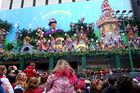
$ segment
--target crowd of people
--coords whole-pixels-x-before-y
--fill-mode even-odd
[[[18,70],[16,66],[9,66],[7,70],[5,65],[0,65],[0,93],[139,93],[140,91],[140,76],[138,73],[135,77],[131,77],[129,74],[131,73],[127,70],[121,70],[123,69],[117,70],[112,70],[96,71],[88,70],[75,72],[74,70],[65,59],[59,59],[55,67],[52,71],[46,72],[48,71],[38,72],[36,69],[36,64],[34,63],[30,63],[30,65],[26,67],[23,71],[19,70]],[[120,74],[118,76],[118,73],[122,73]],[[139,71],[138,68],[137,71]]]

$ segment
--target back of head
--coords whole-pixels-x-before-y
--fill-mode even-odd
[[[23,93],[24,90],[21,85],[16,85],[14,89],[14,93]]]
[[[16,77],[16,81],[20,80],[21,81],[25,81],[27,78],[25,73],[23,72],[19,72],[21,73],[18,73]]]
[[[114,76],[110,76],[108,79],[108,81],[110,85],[114,85],[116,81],[116,77]]]
[[[6,74],[6,70],[7,70],[5,65],[0,65],[0,70],[4,73],[2,74]]]
[[[28,88],[35,88],[39,86],[39,81],[37,77],[32,77],[28,80],[27,85],[28,83]]]
[[[121,92],[119,93],[131,93],[132,89],[132,79],[130,77],[126,76],[120,76],[117,81],[119,91]]]
[[[34,63],[30,63],[30,67],[31,65],[34,69],[36,66],[36,64]]]
[[[64,72],[66,68],[70,69],[71,72],[75,72],[74,71],[70,65],[66,60],[62,59],[58,60],[58,61],[53,71],[53,73],[55,73],[59,70],[62,70],[60,71]]]
[[[14,92],[15,93],[23,93],[23,90],[19,89],[15,89]]]

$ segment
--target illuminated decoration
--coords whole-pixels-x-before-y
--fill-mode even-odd
[[[110,5],[109,6],[108,0],[104,0],[101,9],[102,7],[102,13],[103,13],[102,15],[97,22],[97,25],[100,30],[101,39],[100,40],[101,48],[112,48],[117,46],[116,43],[117,45],[119,41],[120,40],[118,39],[122,37],[119,37],[117,20],[116,16],[115,18],[114,16],[114,12]]]
[[[9,35],[7,35],[7,39],[6,39],[9,45],[9,50],[4,52],[4,54],[0,55],[0,57],[6,58],[8,54],[8,58],[21,58],[19,57],[31,58],[35,57],[36,58],[44,58],[52,56],[66,56],[73,55],[71,56],[78,55],[76,56],[87,55],[97,56],[100,55],[123,55],[128,54],[126,49],[121,49],[125,47],[125,45],[121,35],[118,32],[118,25],[116,17],[114,17],[113,12],[113,9],[114,9],[118,7],[115,7],[121,5],[120,4],[118,0],[110,0],[110,4],[109,5],[108,0],[94,0],[95,1],[83,2],[70,3],[64,4],[52,5],[23,9],[19,9],[7,11],[1,11],[0,13],[0,17],[1,19],[5,19],[9,22],[13,23],[16,29],[12,28]],[[121,6],[120,6],[120,10],[125,9],[123,8],[130,10],[130,6],[129,1],[123,0],[121,0],[121,2],[126,2],[123,7]],[[134,40],[136,44],[140,46],[140,39],[138,37]],[[102,16],[99,18],[101,11],[99,11],[101,4],[102,4]],[[47,25],[52,21],[57,21],[58,22],[54,22],[53,27],[51,25]],[[135,53],[139,54],[138,48],[136,48],[133,53]],[[97,25],[94,25],[95,22],[97,22]],[[30,15],[30,12],[32,12],[32,15]],[[58,29],[58,28],[62,28],[63,29]],[[125,34],[122,36],[125,37]],[[96,3],[96,7],[94,6]],[[79,19],[78,21],[77,23],[77,19]],[[86,18],[86,22],[84,22],[85,20]],[[56,25],[55,23],[57,23],[57,27]],[[112,9],[111,6],[114,8]],[[52,18],[49,20],[47,19]],[[40,27],[37,29],[35,28]],[[20,28],[17,27],[20,26]],[[97,39],[100,38],[100,40]],[[115,6],[114,4],[115,1]],[[58,8],[53,8],[56,7]],[[18,14],[15,13],[17,12]]]
[[[97,38],[94,32],[94,23],[88,23],[90,24],[85,23],[85,18],[83,17],[80,19],[79,19],[78,23],[73,23],[72,21],[70,25],[71,29],[71,32],[74,33],[74,38],[73,43],[75,52],[76,51],[85,51],[89,49],[88,46],[90,44],[89,39],[91,38],[95,40],[97,40]]]
[[[135,32],[138,31],[137,27],[131,26],[129,25],[131,24],[128,24],[126,29],[128,36],[128,40],[131,47],[138,48],[139,44],[139,42],[138,44],[139,40],[138,42],[139,38],[135,39]]]

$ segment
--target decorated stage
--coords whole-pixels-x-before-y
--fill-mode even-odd
[[[19,59],[20,63],[20,68],[23,69],[25,64],[25,59],[45,59],[45,58],[49,60],[49,69],[52,69],[54,65],[54,58],[58,57],[77,56],[81,56],[82,69],[85,69],[86,67],[87,56],[99,57],[100,56],[115,56],[116,67],[120,67],[120,56],[129,55],[131,58],[133,54],[139,56],[140,52],[140,38],[138,35],[138,31],[136,22],[132,12],[130,2],[125,0],[122,0],[121,3],[117,0],[95,0],[95,1],[68,3],[60,5],[53,5],[21,9],[12,10],[4,11],[0,11],[0,19],[1,17],[0,24],[0,59],[8,60],[11,59]],[[127,10],[130,16],[123,16],[126,12]],[[116,14],[123,10],[123,14],[118,15]],[[115,4],[120,4],[119,9]],[[133,68],[133,64],[131,64],[131,68]]]

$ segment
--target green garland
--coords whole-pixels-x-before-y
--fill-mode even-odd
[[[121,56],[126,55],[128,54],[128,50],[126,49],[112,49],[108,50],[101,50],[87,51],[71,52],[66,52],[60,53],[56,52],[50,53],[46,52],[42,52],[28,53],[22,53],[18,52],[16,53],[8,52],[8,51],[1,54],[0,53],[0,58],[5,59],[13,59],[28,58],[45,58],[53,56],[54,57],[69,56],[80,56],[84,55],[91,56],[108,56],[119,55]],[[137,54],[139,55],[140,53],[140,49],[131,49],[132,55]]]

